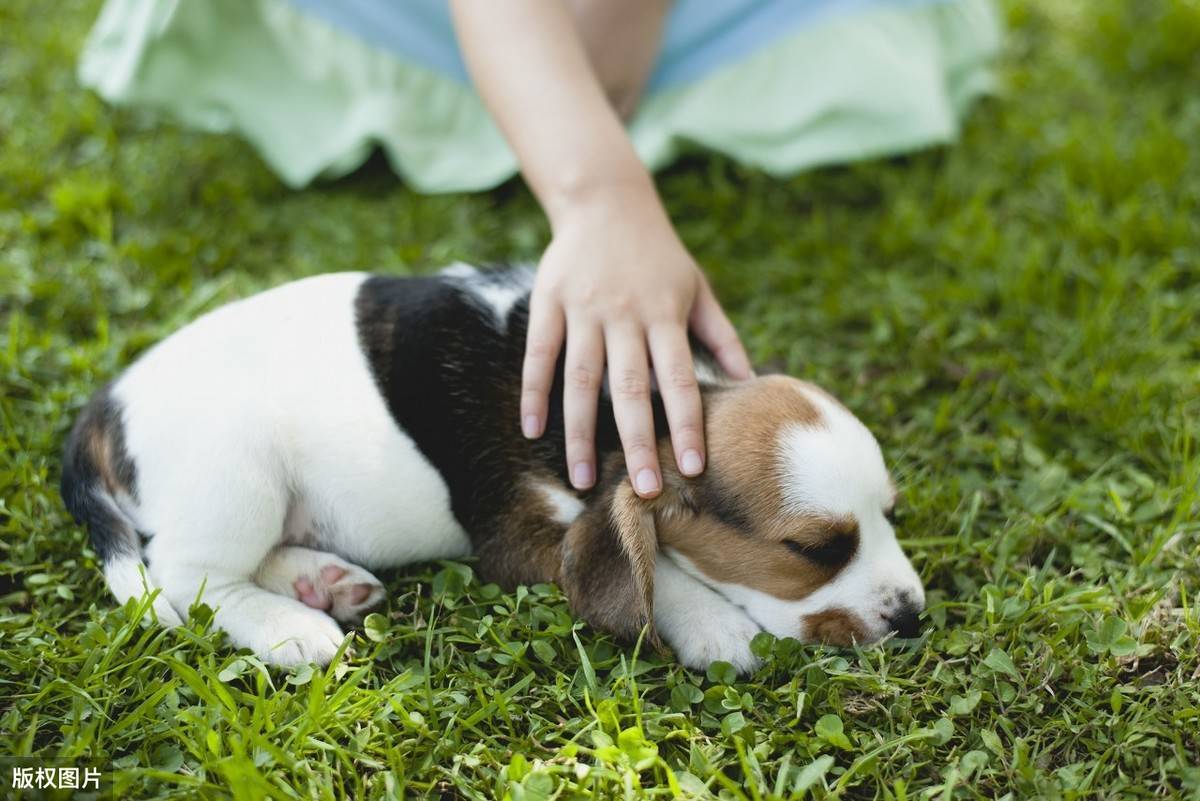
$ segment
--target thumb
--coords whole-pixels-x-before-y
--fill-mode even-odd
[[[747,356],[736,330],[724,312],[707,281],[702,279],[698,293],[689,318],[689,326],[698,339],[712,351],[721,367],[735,379],[744,380],[752,378],[754,374]]]

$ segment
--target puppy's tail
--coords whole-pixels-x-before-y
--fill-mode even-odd
[[[66,507],[77,522],[87,526],[92,547],[102,562],[104,575],[111,591],[121,603],[156,591],[148,576],[136,524],[121,502],[132,503],[136,474],[135,466],[125,450],[120,407],[106,388],[98,393],[82,411],[70,435],[64,454],[60,491]],[[166,625],[182,625],[181,617],[160,594],[155,594],[151,605],[159,621]]]

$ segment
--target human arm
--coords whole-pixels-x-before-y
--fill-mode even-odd
[[[556,0],[452,0],[452,9],[461,48],[474,83],[517,156],[523,175],[549,218],[553,239],[542,258],[532,296],[521,395],[522,428],[526,436],[539,437],[544,429],[555,366],[566,338],[564,412],[568,469],[575,487],[588,488],[596,479],[594,448],[597,398],[607,364],[615,417],[633,487],[643,497],[657,496],[662,486],[649,399],[651,361],[665,405],[676,463],[684,475],[698,475],[704,467],[703,416],[687,336],[689,326],[733,376],[747,378],[751,370],[737,336],[692,257],[676,235],[655,188],[593,70],[568,8]]]

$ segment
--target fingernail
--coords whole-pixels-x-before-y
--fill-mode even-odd
[[[590,463],[584,462],[579,462],[574,466],[572,474],[572,480],[575,487],[581,489],[589,488],[592,485],[594,480],[592,467]]]
[[[703,461],[699,452],[694,449],[689,449],[683,453],[681,460],[681,468],[684,474],[688,476],[694,476],[700,474],[703,469]]]
[[[635,484],[637,491],[641,494],[648,494],[659,490],[659,480],[657,474],[652,470],[648,468],[644,468],[636,475]]]
[[[540,429],[540,425],[539,418],[535,415],[531,414],[524,416],[522,423],[522,430],[525,437],[530,439],[535,438],[539,435]]]

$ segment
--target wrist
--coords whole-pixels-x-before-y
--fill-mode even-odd
[[[638,170],[625,173],[610,173],[602,176],[584,175],[562,181],[540,198],[554,233],[584,221],[609,218],[618,215],[627,219],[645,220],[660,216],[666,222],[666,215],[651,177],[639,163]]]

